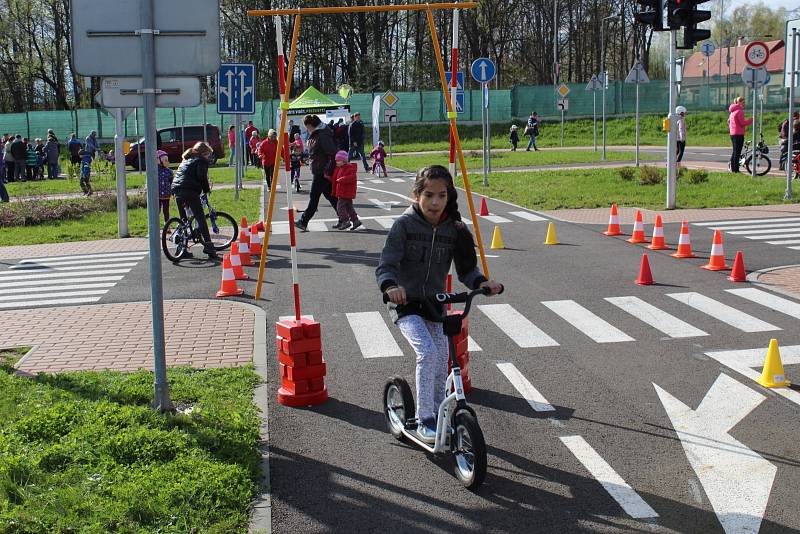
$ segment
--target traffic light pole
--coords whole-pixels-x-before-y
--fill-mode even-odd
[[[669,127],[667,149],[667,188],[666,209],[675,209],[676,205],[677,163],[677,135],[676,122],[677,116],[674,112],[676,104],[676,48],[677,30],[670,30],[670,37],[669,62],[669,111],[668,115],[669,123]]]

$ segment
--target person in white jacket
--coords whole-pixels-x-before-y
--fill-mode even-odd
[[[680,163],[684,153],[686,142],[686,131],[685,116],[687,109],[683,106],[677,106],[674,112],[678,115],[677,122],[677,162]]]

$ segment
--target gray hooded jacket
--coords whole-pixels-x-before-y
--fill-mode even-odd
[[[376,272],[377,282],[382,292],[392,286],[403,286],[409,298],[429,296],[446,290],[446,281],[451,262],[455,262],[458,278],[465,286],[474,289],[487,279],[477,267],[472,236],[464,224],[449,218],[435,227],[426,221],[413,204],[395,221],[387,237]],[[431,319],[422,307],[412,304],[399,306],[389,302],[388,306],[393,322],[404,315],[415,314]],[[459,251],[455,249],[459,242]]]

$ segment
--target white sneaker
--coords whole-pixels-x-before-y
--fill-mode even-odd
[[[416,431],[417,435],[422,441],[431,445],[435,443],[436,436],[436,432],[430,429],[421,423],[419,423]]]

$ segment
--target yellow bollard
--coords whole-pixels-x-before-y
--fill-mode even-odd
[[[785,378],[784,370],[781,360],[777,339],[772,338],[770,342],[761,377],[756,381],[761,385],[768,388],[783,387],[790,385],[790,381]]]
[[[555,226],[553,222],[548,223],[548,228],[546,238],[543,244],[546,245],[556,245],[560,244],[557,238]]]
[[[504,244],[502,236],[500,230],[499,226],[495,226],[491,243],[490,248],[493,249],[504,249]]]

